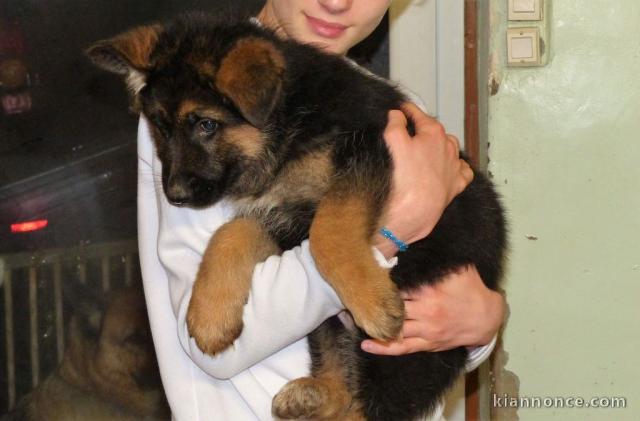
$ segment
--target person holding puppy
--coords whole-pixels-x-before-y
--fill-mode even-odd
[[[307,241],[279,256],[272,256],[255,268],[250,296],[243,315],[244,330],[231,348],[215,356],[204,354],[190,337],[185,319],[193,285],[202,255],[213,232],[233,217],[233,204],[223,201],[204,211],[170,206],[157,183],[161,173],[144,116],[139,127],[139,235],[141,266],[150,321],[163,381],[175,420],[271,420],[271,399],[288,380],[308,375],[310,360],[306,335],[328,318],[345,310],[336,294],[317,271]],[[392,194],[387,228],[408,245],[428,235],[451,200],[465,188],[474,176],[467,164],[458,158],[458,141],[414,104],[406,104],[403,110],[390,112],[385,138],[395,163]],[[484,286],[475,268],[469,267],[450,275],[439,284],[405,296],[406,318],[401,339],[388,343],[365,341],[362,345],[364,351],[387,355],[398,355],[421,351],[439,351],[461,346],[473,346],[467,369],[473,369],[491,352],[504,312],[503,297]],[[314,44],[331,53],[342,55],[372,32],[380,22],[391,0],[267,0],[255,23],[274,28],[280,36]],[[391,267],[397,250],[394,242],[380,235],[373,251],[382,266]],[[409,119],[415,124],[415,135],[411,136],[406,128]],[[441,407],[433,416],[437,420],[442,414]]]

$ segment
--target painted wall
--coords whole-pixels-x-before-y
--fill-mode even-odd
[[[505,67],[506,0],[489,0],[488,7],[490,64],[487,84],[499,90],[488,99],[487,123],[490,161],[488,168],[503,195],[511,223],[511,252],[505,286],[511,313],[502,341],[509,358],[505,368],[518,376],[520,397],[626,397],[627,409],[577,408],[518,409],[521,420],[559,419],[564,420],[640,420],[640,34],[640,2],[636,0],[554,0],[549,18],[551,55],[549,65],[539,68],[509,68]],[[508,419],[509,411],[496,411],[497,419]],[[506,387],[506,392],[515,392],[514,387]]]

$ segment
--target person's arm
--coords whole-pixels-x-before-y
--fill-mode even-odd
[[[390,218],[396,226],[391,230],[408,244],[428,235],[452,199],[464,189],[473,176],[470,167],[458,158],[458,143],[456,138],[446,134],[442,125],[422,112],[414,104],[407,104],[403,110],[416,125],[416,136],[411,137],[406,130],[407,118],[400,112],[391,112],[385,137],[396,164],[391,202]],[[468,370],[475,369],[491,352],[495,344],[497,332],[502,322],[506,306],[502,295],[486,288],[474,266],[452,273],[435,286],[425,286],[410,295],[405,295],[406,320],[403,329],[403,338],[389,343],[364,341],[362,345],[366,351],[383,355],[399,355],[421,351],[438,351],[463,346],[471,347],[467,366]],[[392,242],[380,237],[378,246],[388,258],[398,252]],[[432,224],[425,224],[420,227],[423,231],[413,231],[411,221],[421,215],[427,215]]]
[[[473,172],[468,163],[459,158],[459,150],[458,139],[446,133],[442,124],[427,115],[415,103],[405,103],[402,110],[394,110],[389,113],[384,137],[394,162],[392,189],[386,216],[388,228],[400,239],[409,244],[426,237],[435,226],[448,205],[473,180]],[[388,240],[378,235],[376,245],[387,258],[396,254],[397,250]],[[415,131],[414,137],[407,132],[408,119],[413,122]]]

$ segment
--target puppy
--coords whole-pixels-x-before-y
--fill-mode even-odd
[[[330,319],[311,334],[312,377],[292,381],[273,399],[273,415],[282,419],[410,420],[430,413],[448,388],[463,371],[467,353],[463,347],[440,353],[423,352],[400,357],[381,357],[360,352],[359,343],[367,336],[388,341],[398,336],[404,319],[404,307],[398,289],[408,290],[434,282],[462,265],[475,264],[488,288],[497,288],[506,240],[502,209],[493,187],[479,172],[470,186],[452,202],[431,234],[399,255],[398,265],[390,271],[378,267],[371,250],[373,235],[384,225],[393,165],[383,137],[389,110],[398,109],[406,99],[392,84],[367,74],[342,58],[290,40],[279,39],[273,32],[247,20],[189,14],[163,25],[142,26],[94,45],[87,52],[97,66],[124,76],[135,103],[148,119],[162,169],[162,184],[167,199],[176,206],[207,207],[226,197],[237,205],[236,218],[216,231],[205,252],[194,286],[187,317],[189,331],[203,351],[213,355],[229,347],[242,331],[242,312],[248,296],[254,265],[308,238],[316,266],[337,293],[359,328],[349,331],[336,319]]]
[[[80,299],[72,304],[76,310],[70,320],[67,332],[67,342],[63,360],[59,367],[30,393],[20,400],[16,408],[3,419],[29,421],[43,420],[60,421],[115,420],[119,421],[158,420],[169,420],[170,415],[161,385],[149,329],[144,298],[140,289],[131,287],[113,292],[107,300],[91,299],[85,294],[76,294]]]

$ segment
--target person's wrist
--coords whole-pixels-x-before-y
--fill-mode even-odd
[[[391,259],[397,254],[399,250],[393,242],[386,238],[379,232],[375,236],[374,243],[374,247],[376,247],[387,260]]]
[[[392,225],[388,225],[383,228],[392,235],[385,235],[382,229],[378,230],[375,236],[374,245],[387,259],[389,259],[397,255],[400,250],[399,244],[401,243],[407,246],[415,241],[408,239],[406,234],[401,230],[396,228]]]

